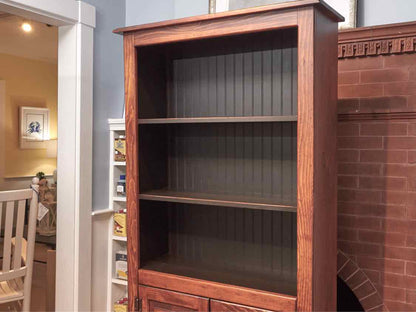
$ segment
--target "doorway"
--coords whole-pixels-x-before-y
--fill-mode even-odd
[[[0,191],[26,189],[34,182],[39,190],[39,200],[43,213],[38,219],[33,269],[31,311],[53,311],[55,306],[55,270],[57,181],[56,172],[57,142],[58,46],[58,27],[30,20],[0,11],[0,72],[2,101],[0,131],[4,135],[1,143],[0,182]],[[2,221],[6,212],[2,211]],[[32,183],[34,177],[39,178]]]
[[[82,272],[91,272],[91,190],[92,176],[91,172],[92,150],[92,132],[93,32],[95,25],[95,8],[80,1],[67,0],[53,1],[0,0],[0,11],[9,14],[13,14],[32,21],[52,25],[58,27],[58,79],[57,114],[59,122],[57,132],[57,178],[59,182],[59,187],[57,191],[57,229],[56,252],[56,310],[67,311],[90,310],[90,298],[91,276]]]

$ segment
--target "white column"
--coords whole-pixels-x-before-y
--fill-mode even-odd
[[[84,12],[92,8],[80,2],[80,22],[74,25],[59,27],[58,70],[59,83],[58,88],[58,193],[57,242],[56,303],[56,311],[89,311],[91,306],[91,222],[92,200],[92,119],[93,91],[92,87],[93,79],[93,32],[94,22],[83,23],[83,15],[90,16]]]

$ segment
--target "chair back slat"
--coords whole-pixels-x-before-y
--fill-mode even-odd
[[[22,242],[24,225],[25,211],[25,207],[26,201],[21,199],[18,203],[18,208],[16,226],[15,241],[14,258],[13,269],[15,270],[20,268],[22,263],[21,259],[22,253]]]
[[[32,192],[34,192],[30,189],[23,189],[25,190],[11,191],[4,191],[0,192],[0,202],[17,201],[23,199],[28,199],[32,198]]]
[[[0,192],[0,233],[3,233],[3,260],[1,274],[18,269],[22,267],[22,252],[26,254],[26,244],[23,245],[22,241],[24,240],[23,234],[24,234],[25,219],[26,201],[30,199],[35,199],[32,204],[37,203],[37,196],[32,189],[23,189],[25,190],[8,191]],[[37,204],[34,207],[37,212]],[[4,213],[3,209],[7,210]],[[4,223],[2,219],[2,218],[4,218]]]
[[[8,201],[7,204],[6,209],[5,226],[3,246],[3,272],[6,272],[10,270],[11,245],[12,233],[13,225],[13,221],[14,207],[15,203],[12,201]]]
[[[0,234],[2,230],[2,224],[3,212],[4,208],[3,206],[3,202],[0,201]],[[4,248],[4,243],[3,245],[3,250]]]
[[[27,269],[28,268],[24,267],[16,270],[12,270],[5,273],[0,274],[0,282],[1,282],[17,278],[25,276]]]
[[[35,243],[36,229],[36,225],[38,209],[38,196],[34,195],[31,200],[30,206],[28,227],[26,255],[26,263],[27,271],[24,284],[24,294],[25,298],[23,302],[22,311],[29,311],[30,309],[31,290],[33,267],[33,263]]]
[[[17,285],[16,287],[22,289],[22,295],[8,299],[2,299],[11,301],[23,299],[22,311],[30,311],[31,288],[33,268],[33,261],[36,230],[36,220],[38,208],[38,198],[36,188],[34,184],[33,189],[0,192],[0,234],[1,232],[1,226],[4,206],[6,209],[4,223],[3,256],[3,263],[2,272],[0,272],[0,280],[3,290],[11,285]],[[30,206],[28,223],[27,243],[23,236],[25,221],[26,200],[30,200]],[[17,206],[17,211],[14,210]],[[15,232],[13,237],[13,231]]]

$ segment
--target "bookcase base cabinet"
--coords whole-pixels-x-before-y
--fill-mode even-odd
[[[202,312],[209,311],[209,299],[175,292],[144,286],[139,286],[139,298],[141,301],[142,312],[163,312],[161,311],[169,312],[167,311],[178,312],[182,311],[185,312],[190,312],[195,311]]]
[[[139,290],[142,312],[273,312],[269,310],[265,310],[233,303],[215,300],[181,293],[140,285]]]
[[[298,0],[266,6],[123,28],[114,31],[124,36],[127,169],[127,230],[129,311],[134,311],[140,297],[142,311],[303,311],[336,311],[337,212],[336,165],[338,22],[344,19],[321,0]]]

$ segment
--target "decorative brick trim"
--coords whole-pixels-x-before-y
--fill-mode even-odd
[[[338,275],[349,287],[353,292],[357,298],[360,302],[365,311],[389,311],[387,307],[385,306],[381,297],[377,290],[373,284],[367,276],[358,266],[353,260],[340,250],[338,248],[337,261]]]
[[[382,55],[407,53],[416,51],[416,37],[411,37],[405,37],[392,39],[378,40],[372,40],[360,42],[356,42],[341,44],[338,45],[338,59],[346,58],[368,56]]]
[[[394,54],[411,53],[416,51],[416,23],[412,22],[410,23],[405,23],[368,27],[358,28],[350,30],[340,31],[338,41],[338,59],[357,57]]]

